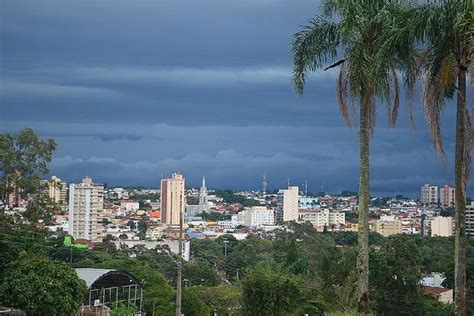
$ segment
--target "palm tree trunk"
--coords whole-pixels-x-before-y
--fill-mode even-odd
[[[466,199],[466,188],[469,166],[466,165],[470,162],[466,159],[468,149],[466,145],[466,139],[467,135],[466,126],[466,70],[460,66],[457,81],[458,85],[457,100],[456,134],[455,165],[455,258],[455,312],[457,316],[463,316],[467,315],[466,289],[466,258],[465,221]]]
[[[369,114],[370,100],[364,98],[360,105],[360,128],[359,132],[360,152],[360,172],[359,195],[359,199],[358,236],[358,244],[357,269],[358,278],[357,287],[358,311],[363,315],[368,314],[369,265],[368,222],[369,192],[370,179],[369,178],[369,141],[370,137],[369,124]]]

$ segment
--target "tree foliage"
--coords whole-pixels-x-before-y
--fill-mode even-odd
[[[5,304],[23,309],[28,315],[74,315],[86,297],[87,288],[84,281],[80,280],[75,271],[66,264],[44,258],[28,258],[24,257],[12,262],[8,265],[1,281],[0,290],[0,300]]]
[[[262,265],[258,265],[247,273],[242,283],[244,295],[243,296],[243,315],[270,315],[274,316],[291,314],[297,308],[302,296],[302,290],[301,283],[303,283],[302,279],[288,275],[277,273]]]
[[[43,140],[36,135],[32,129],[27,128],[16,134],[8,134],[4,133],[0,134],[0,192],[6,207],[9,197],[13,194],[24,197],[33,192],[38,192],[40,180],[40,176],[48,172],[48,163],[51,161],[52,155],[56,147],[55,141],[51,139]]]

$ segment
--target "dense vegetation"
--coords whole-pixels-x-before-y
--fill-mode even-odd
[[[259,206],[260,202],[256,200],[248,198],[244,196],[238,194],[237,195],[235,191],[231,190],[215,190],[215,195],[222,198],[225,203],[229,204],[240,203],[242,207],[246,207]]]
[[[318,233],[309,225],[291,224],[288,229],[261,236],[253,235],[239,242],[231,235],[224,235],[215,240],[191,240],[191,260],[183,266],[183,276],[185,290],[183,296],[183,312],[187,315],[208,315],[213,311],[226,315],[319,315],[332,312],[348,312],[356,309],[355,291],[356,281],[355,266],[357,233]],[[3,230],[0,245],[0,285],[0,301],[13,303],[20,308],[30,308],[20,300],[14,300],[10,289],[21,283],[21,289],[26,293],[34,291],[38,285],[33,282],[23,282],[21,278],[12,278],[10,268],[23,261],[30,273],[48,277],[45,267],[35,263],[50,262],[51,269],[69,273],[71,267],[87,267],[123,269],[132,273],[143,283],[145,290],[145,311],[151,314],[155,305],[155,315],[174,315],[176,271],[175,256],[165,253],[161,248],[149,250],[142,246],[117,248],[107,239],[94,250],[72,249],[64,247],[61,239],[45,238],[45,234],[16,230]],[[453,287],[454,238],[423,238],[419,236],[401,235],[385,238],[377,234],[370,234],[370,272],[371,310],[379,314],[392,315],[452,315],[452,306],[439,303],[433,298],[423,294],[419,282],[424,272],[442,272],[446,277],[445,286]],[[62,297],[76,293],[69,306],[78,306],[83,300],[82,289],[63,278],[58,278],[50,289],[52,297]],[[474,260],[470,259],[468,269],[470,293],[473,293]],[[470,240],[469,259],[474,257],[474,240]],[[41,296],[36,296],[38,306],[46,303]],[[224,240],[227,240],[227,255],[224,254]],[[31,261],[25,259],[34,255],[35,259]]]

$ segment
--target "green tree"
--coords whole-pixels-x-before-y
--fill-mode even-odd
[[[154,306],[155,310],[155,315],[172,315],[174,312],[174,308],[173,304],[174,300],[174,291],[169,285],[167,281],[161,273],[157,271],[151,262],[144,261],[137,256],[136,259],[131,259],[126,255],[114,254],[113,256],[99,263],[96,267],[111,269],[117,269],[129,272],[137,278],[144,287],[144,306],[147,314],[152,314]]]
[[[26,210],[23,214],[23,218],[29,226],[34,228],[43,229],[45,224],[46,225],[52,222],[53,216],[61,212],[61,206],[50,198],[46,193],[40,190],[41,191],[37,191],[35,198],[28,203]]]
[[[386,315],[423,315],[423,297],[419,283],[421,276],[420,269],[421,271],[419,251],[415,239],[403,236],[389,237],[381,252],[371,251],[371,284],[373,290],[371,294],[374,298],[377,314]],[[401,305],[404,309],[399,309]]]
[[[213,287],[201,292],[201,297],[206,304],[210,307],[211,311],[215,312],[219,315],[239,315],[242,307],[242,290],[240,287],[231,285],[222,285]]]
[[[183,302],[182,311],[185,315],[208,316],[210,313],[210,307],[204,303],[199,294],[203,291],[199,288],[192,287],[184,290],[183,297]]]
[[[206,239],[191,239],[191,245],[190,250],[192,259],[205,261],[213,264],[217,264],[218,260],[223,254],[223,247],[216,242],[212,240]]]
[[[291,314],[298,307],[302,294],[302,286],[303,280],[298,278],[283,274],[273,272],[267,267],[263,265],[257,265],[255,268],[248,272],[242,282],[243,291],[244,315],[270,315],[274,316]]]
[[[209,263],[201,261],[196,261],[192,262],[188,262],[183,265],[183,279],[188,279],[190,286],[202,285],[205,286],[216,286],[219,282],[219,276],[217,273]]]
[[[127,227],[128,225],[132,231],[133,230],[136,228],[136,225],[134,221],[133,220],[129,220],[127,223]]]
[[[436,151],[443,156],[444,150],[440,127],[440,118],[446,99],[452,98],[456,93],[456,127],[455,162],[455,260],[455,309],[457,315],[467,315],[466,270],[466,243],[465,228],[466,188],[468,184],[472,147],[472,126],[467,101],[467,92],[466,77],[470,71],[472,77],[472,61],[474,49],[473,37],[474,31],[474,3],[469,1],[444,0],[418,6],[414,13],[406,15],[409,22],[405,28],[413,28],[407,32],[403,29],[396,30],[400,36],[405,36],[404,42],[416,41],[420,39],[408,36],[413,33],[421,35],[427,47],[421,54],[420,59],[424,68],[423,101],[428,124],[431,131]]]
[[[7,305],[17,307],[23,310],[29,315],[75,315],[79,307],[84,301],[87,290],[85,282],[79,279],[75,271],[64,263],[42,258],[20,258],[19,260],[11,262],[7,268],[0,285],[0,301]]]
[[[48,163],[51,161],[53,152],[56,148],[56,143],[51,139],[43,140],[38,137],[31,128],[27,128],[16,134],[8,134],[4,133],[0,134],[0,190],[2,201],[4,205],[3,211],[7,208],[9,199],[13,193],[17,199],[17,203],[20,196],[25,197],[27,194],[37,192],[39,188],[40,176],[48,172]]]
[[[386,17],[387,13],[392,10],[391,2],[383,0],[363,0],[357,1],[333,0],[324,2],[324,14],[315,18],[301,31],[296,34],[293,43],[294,62],[293,81],[298,94],[302,94],[308,73],[322,69],[325,63],[332,62],[325,70],[340,66],[336,92],[337,99],[343,119],[349,127],[353,125],[356,116],[355,105],[359,106],[358,118],[360,155],[359,212],[359,228],[357,270],[358,279],[357,296],[360,313],[368,314],[369,259],[368,224],[368,210],[370,198],[369,157],[369,145],[375,122],[375,110],[377,98],[387,105],[390,126],[394,126],[398,114],[399,100],[399,83],[396,70],[397,61],[392,54],[381,53],[382,48],[381,35],[385,25],[389,21]],[[333,62],[338,55],[343,57]]]

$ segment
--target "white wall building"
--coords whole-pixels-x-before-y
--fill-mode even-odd
[[[471,237],[474,236],[474,202],[471,202],[471,204],[466,206],[466,235]]]
[[[332,212],[328,210],[323,210],[316,212],[306,212],[300,213],[300,221],[303,222],[309,221],[310,223],[319,227],[324,227],[337,226],[345,223],[345,213],[339,212]]]
[[[120,203],[120,207],[122,211],[129,212],[135,212],[139,210],[139,202],[130,200],[122,200]]]
[[[245,214],[244,225],[250,227],[259,227],[263,225],[274,225],[275,220],[274,219],[274,210],[265,208],[264,206],[255,206],[243,211]]]
[[[95,241],[102,239],[102,231],[101,224],[98,223],[98,213],[103,210],[103,196],[104,188],[102,184],[93,183],[91,178],[85,177],[80,184],[70,184],[69,191],[69,234],[73,236],[76,239],[85,239]]]
[[[231,216],[231,224],[233,227],[242,226],[245,224],[246,211],[242,211],[238,213]]]
[[[448,217],[436,216],[438,217],[434,217],[431,221],[431,236],[439,236],[448,237],[453,235],[453,219],[452,217]]]

